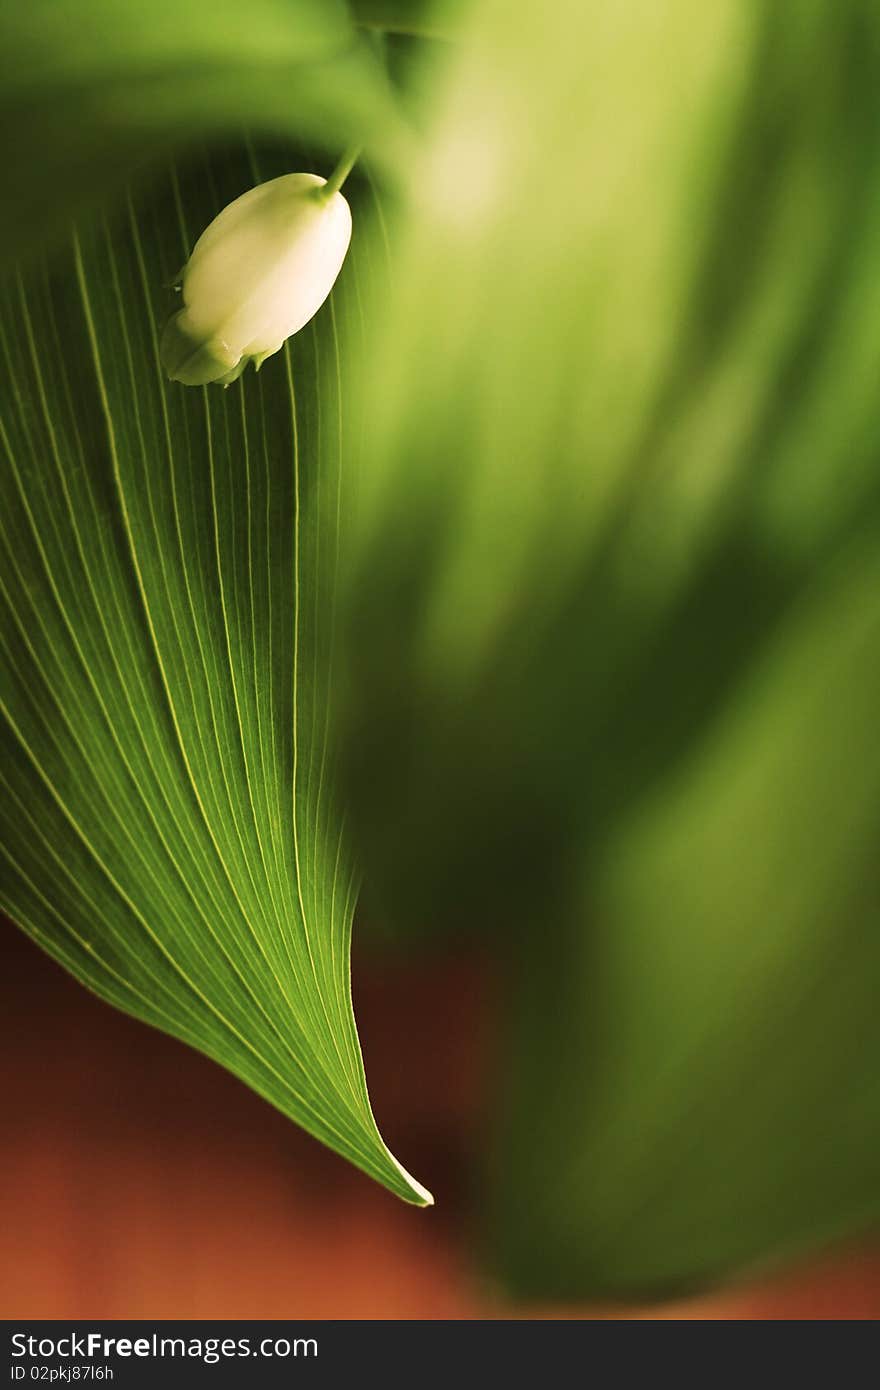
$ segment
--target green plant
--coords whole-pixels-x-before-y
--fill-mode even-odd
[[[201,4],[117,6],[82,0],[77,45],[39,2],[5,20],[2,120],[31,132],[11,173],[16,213],[4,233],[4,594],[8,602],[7,908],[29,933],[102,996],[210,1053],[305,1127],[409,1201],[428,1199],[381,1143],[369,1106],[348,987],[349,932],[358,878],[387,939],[423,945],[451,931],[487,936],[509,980],[505,1065],[485,1200],[487,1257],[515,1291],[564,1297],[689,1287],[877,1220],[880,1129],[878,970],[880,615],[877,363],[880,359],[880,16],[869,0],[808,0],[796,10],[750,0],[561,4],[555,18],[495,0],[458,6],[341,5],[259,0],[242,12]],[[165,383],[157,349],[176,273],[215,214],[255,183],[305,168],[327,174],[342,147],[363,141],[367,156],[346,185],[355,223],[351,252],[327,306],[260,371],[221,391]]]

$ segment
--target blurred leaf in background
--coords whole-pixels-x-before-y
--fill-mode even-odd
[[[248,0],[244,5],[221,0],[30,0],[25,4],[4,6],[0,18],[0,137],[6,152],[6,213],[0,233],[0,256],[21,256],[37,241],[62,234],[71,213],[89,207],[181,144],[196,144],[204,137],[223,138],[247,125],[253,132],[288,135],[330,151],[353,142],[374,144],[374,154],[392,161],[404,136],[381,62],[362,31],[356,30],[343,0]]]
[[[347,592],[346,786],[369,904],[400,933],[485,930],[513,960],[511,1047],[497,1148],[488,1179],[488,1226],[498,1272],[518,1291],[557,1297],[678,1289],[874,1221],[880,1213],[880,1012],[877,1008],[880,648],[877,547],[880,536],[880,12],[870,0],[808,0],[803,5],[653,0],[620,6],[563,3],[553,15],[487,0],[462,41],[398,242],[396,302],[370,371],[361,536]]]

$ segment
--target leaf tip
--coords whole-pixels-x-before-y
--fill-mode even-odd
[[[394,1155],[387,1151],[392,1162],[412,1192],[410,1199],[414,1205],[425,1207],[434,1206],[434,1198],[432,1193],[410,1174]]]

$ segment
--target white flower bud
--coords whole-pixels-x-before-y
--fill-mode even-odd
[[[184,306],[166,325],[159,348],[163,366],[171,379],[195,386],[215,382],[226,386],[238,378],[250,360],[258,367],[311,319],[328,296],[342,266],[351,238],[351,214],[347,201],[338,190],[328,196],[321,191],[327,180],[310,173],[284,175],[251,189],[228,205],[204,231],[180,277]]]

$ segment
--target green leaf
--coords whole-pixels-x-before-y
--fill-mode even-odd
[[[5,151],[5,213],[0,239],[0,256],[13,259],[31,250],[35,242],[66,235],[71,214],[92,206],[173,149],[212,136],[230,136],[246,124],[257,133],[288,134],[329,149],[381,140],[380,152],[389,159],[402,134],[382,66],[365,37],[357,38],[342,0],[251,0],[239,5],[209,0],[154,0],[124,4],[116,0],[77,0],[76,5],[30,0],[28,4],[4,6],[0,20],[0,133]]]
[[[518,943],[516,1009],[506,1055],[509,1081],[488,1190],[487,1233],[494,1263],[519,1294],[567,1299],[597,1291],[613,1297],[683,1293],[873,1227],[880,1223],[880,1045],[878,905],[880,901],[880,762],[874,752],[880,696],[880,522],[841,556],[804,599],[698,757],[678,771],[584,866],[580,913],[567,921],[552,917]]]
[[[362,338],[361,280],[371,273],[357,228],[372,199],[355,195],[355,243],[336,290],[317,318],[257,376],[251,372],[228,392],[168,386],[160,370],[156,337],[175,302],[169,285],[199,233],[224,205],[255,182],[304,164],[287,148],[249,160],[242,151],[174,173],[112,222],[76,239],[63,258],[6,285],[0,322],[2,355],[4,698],[11,734],[4,770],[4,906],[38,943],[104,999],[195,1046],[226,1066],[298,1123],[407,1201],[431,1201],[383,1145],[371,1112],[351,1006],[349,945],[356,886],[344,827],[332,791],[333,755],[326,733],[339,534],[350,478],[349,434],[358,434],[339,367],[343,349]]]
[[[517,961],[504,1119],[488,1202],[499,1271],[522,1291],[571,1297],[693,1284],[876,1218],[880,1041],[876,1019],[878,880],[869,860],[880,816],[872,717],[878,703],[877,571],[869,555],[880,531],[880,188],[880,11],[867,0],[811,0],[794,13],[738,0],[565,6],[552,26],[538,9],[487,2],[460,46],[396,255],[398,293],[385,346],[374,353],[360,551],[347,594],[350,695],[345,712],[347,783],[366,896],[399,932],[487,930]]]

